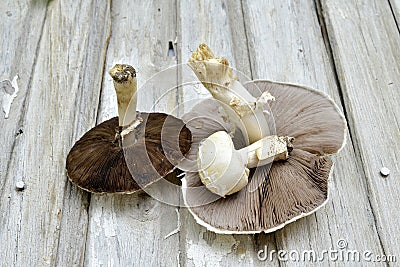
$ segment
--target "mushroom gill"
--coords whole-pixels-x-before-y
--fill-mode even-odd
[[[346,123],[342,114],[334,102],[326,95],[316,90],[301,86],[267,81],[255,81],[244,85],[254,97],[258,97],[264,92],[268,92],[276,98],[270,105],[271,112],[274,117],[277,135],[294,137],[293,150],[286,161],[281,161],[251,169],[248,185],[240,191],[225,198],[221,198],[207,190],[200,180],[199,174],[195,171],[187,171],[184,180],[184,199],[190,211],[198,223],[217,233],[246,233],[269,232],[279,229],[289,223],[314,212],[327,202],[329,178],[334,164],[326,155],[337,153],[344,144]],[[228,132],[233,132],[232,125],[224,119],[223,114],[214,112],[219,103],[215,100],[208,99],[197,105],[183,118],[192,133],[194,142],[188,156],[192,158],[197,155],[198,143],[202,137],[213,134],[223,128]],[[242,148],[246,142],[240,133],[235,132],[234,142],[237,149]],[[196,130],[197,122],[193,117],[202,112],[202,124],[201,133]],[[270,115],[266,115],[266,120],[271,122]]]

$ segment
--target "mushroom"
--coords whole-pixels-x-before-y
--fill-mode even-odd
[[[293,149],[289,138],[286,148],[290,155],[286,160],[274,161],[271,165],[271,158],[258,164],[257,168],[249,168],[248,184],[241,190],[224,198],[210,191],[202,182],[202,171],[209,162],[221,160],[221,156],[207,157],[205,163],[199,163],[199,171],[187,171],[183,183],[184,202],[198,223],[217,233],[237,233],[242,234],[274,231],[289,223],[314,212],[328,201],[328,185],[333,163],[327,156],[336,153],[344,146],[346,122],[340,110],[328,96],[316,90],[298,85],[260,80],[244,84],[243,88],[255,99],[259,99],[263,95],[272,95],[275,99],[270,105],[270,115],[263,111],[263,118],[257,117],[258,127],[251,127],[250,124],[243,123],[244,127],[240,128],[237,120],[227,108],[229,101],[211,92],[214,98],[205,100],[197,105],[182,118],[192,133],[193,142],[191,150],[188,154],[188,158],[194,161],[204,154],[203,146],[207,145],[211,151],[222,150],[221,145],[216,146],[218,141],[206,141],[217,132],[218,139],[228,139],[225,133],[220,135],[219,131],[233,133],[232,140],[237,151],[245,151],[250,138],[246,138],[254,129],[260,137],[254,144],[271,134],[269,138],[284,137],[294,137]],[[228,93],[221,88],[230,88],[226,83],[222,86],[217,86],[214,81],[213,85],[220,94]],[[270,130],[266,135],[259,129],[268,129],[273,125],[271,114],[273,115],[276,131]],[[228,158],[231,151],[227,148],[224,155]],[[211,68],[197,68],[203,73]],[[191,61],[191,68],[196,72],[196,68]],[[224,112],[220,112],[219,106],[224,106]],[[237,121],[233,125],[227,118]],[[202,118],[195,119],[200,113]],[[263,119],[268,125],[262,125]],[[235,126],[242,131],[235,131]],[[260,116],[254,113],[253,118]],[[233,171],[226,167],[227,172]],[[222,66],[214,69],[226,68]],[[197,66],[204,64],[199,62]],[[229,73],[229,71],[218,73]],[[203,81],[207,80],[205,75]]]
[[[118,117],[111,118],[88,131],[73,146],[67,157],[66,163],[67,175],[72,182],[82,189],[95,193],[133,193],[157,181],[171,173],[189,150],[191,143],[191,133],[181,120],[169,115],[161,113],[136,112],[136,97],[137,87],[136,72],[133,67],[125,64],[116,64],[109,72],[113,80],[118,102]]]
[[[267,90],[256,98],[249,93],[233,74],[232,70],[226,58],[216,58],[209,47],[205,44],[201,44],[189,59],[189,65],[197,76],[215,99],[220,101],[228,117],[242,132],[244,137],[248,137],[248,141],[251,145],[237,153],[233,153],[232,142],[228,141],[227,135],[220,133],[211,136],[200,144],[198,156],[199,173],[202,181],[209,190],[223,197],[238,191],[247,185],[249,172],[247,165],[251,168],[269,163],[275,158],[285,160],[289,157],[287,149],[293,138],[285,136],[268,136],[271,132],[268,124],[265,119],[264,115],[269,113],[265,108],[268,102],[275,99]],[[236,127],[234,127],[232,133],[234,133]]]
[[[223,103],[224,108],[231,120],[237,124],[239,128],[247,134],[249,143],[253,143],[270,134],[269,127],[265,122],[264,113],[266,113],[265,107],[269,101],[273,101],[274,97],[268,92],[264,92],[257,98],[251,95],[243,86],[234,75],[227,59],[223,58],[216,58],[209,47],[203,43],[198,47],[189,60],[189,64],[199,79],[212,95],[216,99]]]
[[[273,162],[271,161],[285,160],[289,157],[288,152],[292,147],[293,138],[289,137],[279,137],[275,135],[265,137],[242,149],[236,150],[229,134],[224,131],[219,131],[214,133],[204,140],[200,145],[197,158],[199,173],[202,183],[212,192],[223,197],[237,192],[248,184],[249,168],[254,168],[259,165],[263,165]]]

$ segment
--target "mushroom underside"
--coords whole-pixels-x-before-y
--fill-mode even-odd
[[[261,80],[257,80],[246,83],[245,88],[255,97],[260,96],[262,92],[269,91],[277,100],[270,103],[270,107],[275,123],[276,130],[278,135],[287,136],[291,136],[295,138],[296,148],[321,156],[326,155],[330,155],[338,152],[344,144],[346,123],[343,115],[335,103],[331,100],[329,96],[320,91],[310,88],[302,86]]]
[[[186,204],[198,223],[215,232],[224,233],[250,233],[275,231],[288,223],[312,213],[325,204],[328,198],[328,185],[333,163],[326,155],[335,153],[342,147],[344,140],[345,121],[339,110],[332,100],[318,91],[300,86],[264,81],[256,81],[245,85],[255,97],[268,90],[276,99],[270,106],[273,117],[274,116],[277,135],[295,137],[294,148],[287,161],[280,161],[253,169],[249,178],[249,184],[239,192],[225,198],[221,198],[212,193],[203,185],[197,172],[187,172],[185,177],[184,198]],[[193,135],[193,145],[187,157],[194,159],[197,155],[198,143],[203,139],[222,128],[229,131],[231,126],[220,114],[215,112],[215,106],[219,105],[217,101],[208,99],[194,107],[192,111],[183,118]],[[196,129],[198,123],[190,118],[199,113],[203,114],[201,124],[207,126],[201,128],[200,132]],[[236,135],[233,139],[237,150],[244,145],[243,137]],[[271,121],[269,117],[265,120]]]
[[[276,162],[271,166],[262,166],[253,171],[249,184],[239,192],[225,198],[218,198],[200,183],[198,174],[193,172],[188,173],[185,177],[188,189],[185,193],[185,202],[200,223],[212,230],[223,233],[257,232],[266,231],[276,228],[275,230],[293,220],[304,216],[312,212],[325,203],[328,197],[328,189],[329,175],[333,164],[330,159],[316,156],[303,150],[294,149],[287,161]]]
[[[133,144],[121,143],[116,136],[119,127],[118,116],[110,119],[93,128],[83,135],[72,148],[68,155],[66,163],[67,175],[72,182],[82,189],[95,193],[133,193],[161,179],[171,173],[188,152],[191,144],[191,133],[181,120],[169,115],[161,113],[139,113],[143,121],[130,135],[134,137],[126,140],[137,140]]]

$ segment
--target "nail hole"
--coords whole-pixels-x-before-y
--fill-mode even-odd
[[[175,52],[172,41],[169,41],[168,46],[168,57],[175,57]]]

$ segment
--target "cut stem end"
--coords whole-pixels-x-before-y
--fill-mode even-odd
[[[215,57],[210,48],[206,44],[201,44],[193,54],[189,60],[189,64],[196,75],[202,83],[215,99],[225,104],[224,106],[231,121],[236,123],[240,129],[244,125],[245,134],[248,138],[248,143],[252,143],[270,134],[269,128],[264,117],[264,109],[268,102],[275,99],[267,91],[258,98],[253,97],[239,81],[236,76],[233,75],[233,71],[227,59]]]
[[[118,105],[119,122],[119,126],[126,127],[130,125],[134,122],[136,118],[137,92],[137,86],[136,73],[135,69],[131,66],[126,64],[117,64],[108,72],[113,79],[114,88],[116,92]]]

